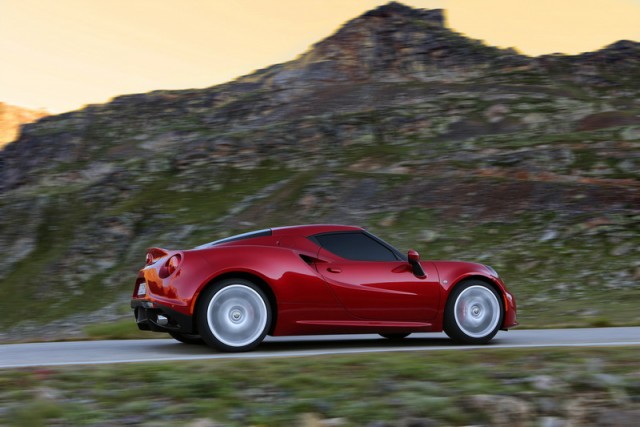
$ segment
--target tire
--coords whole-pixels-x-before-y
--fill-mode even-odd
[[[232,278],[223,280],[204,291],[198,306],[197,318],[199,334],[206,344],[218,350],[228,352],[241,352],[251,350],[261,343],[270,328],[272,317],[272,310],[266,295],[259,287],[249,280],[238,278]]]
[[[493,287],[480,280],[467,280],[458,285],[451,293],[447,302],[444,317],[444,331],[452,340],[466,344],[487,344],[496,334],[503,322],[504,311],[501,297]]]
[[[169,335],[176,340],[185,344],[194,345],[200,345],[205,344],[203,340],[199,335],[193,334],[182,334],[184,333],[169,331]]]
[[[409,333],[381,333],[380,336],[387,339],[392,340],[401,340],[405,338],[411,334]]]

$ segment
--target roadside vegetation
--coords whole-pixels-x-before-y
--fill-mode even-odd
[[[640,413],[640,374],[636,348],[500,349],[386,353],[324,357],[218,360],[0,370],[0,425],[23,426],[99,426],[122,425],[160,426],[332,426],[483,425],[506,426],[571,425],[633,425]]]

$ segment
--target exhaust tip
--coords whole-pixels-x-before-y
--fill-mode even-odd
[[[156,323],[160,326],[164,326],[168,325],[169,322],[167,317],[163,315],[157,315],[157,318]]]

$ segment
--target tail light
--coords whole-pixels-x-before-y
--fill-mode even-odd
[[[172,275],[178,268],[180,264],[181,259],[180,255],[176,254],[176,255],[171,256],[165,265],[167,276]]]
[[[145,263],[146,261],[146,265],[150,265],[154,263],[159,259],[169,254],[170,253],[166,250],[161,248],[153,247],[154,248],[149,248],[147,251],[146,258]]]
[[[175,273],[181,265],[183,256],[182,252],[170,251],[159,248],[151,248],[147,251],[146,258],[146,265],[149,266],[153,264],[160,263],[160,265],[156,266],[159,276],[163,279]]]

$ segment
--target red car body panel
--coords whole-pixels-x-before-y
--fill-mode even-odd
[[[447,298],[455,285],[468,278],[479,278],[492,285],[502,297],[504,315],[501,330],[516,326],[516,300],[493,270],[481,264],[450,261],[420,261],[426,277],[418,277],[406,259],[391,261],[356,261],[342,258],[313,241],[313,237],[325,233],[364,232],[363,228],[338,225],[312,225],[274,228],[265,235],[217,242],[190,250],[174,251],[155,248],[149,250],[147,265],[139,271],[132,299],[139,328],[159,331],[178,330],[184,333],[197,333],[195,318],[198,308],[199,297],[208,286],[225,277],[243,277],[259,283],[268,295],[273,309],[274,319],[269,334],[274,335],[291,335],[345,333],[400,333],[442,331]],[[154,317],[160,314],[169,318],[169,325],[160,325]],[[174,268],[168,265],[172,256]]]
[[[375,321],[392,321],[427,322],[435,317],[440,297],[440,288],[437,270],[432,263],[422,263],[428,277],[421,279],[414,275],[409,264],[405,261],[389,262],[372,262],[350,261],[339,258],[331,254],[325,249],[320,249],[319,256],[324,262],[318,265],[320,274],[331,287],[343,307],[356,318]]]

